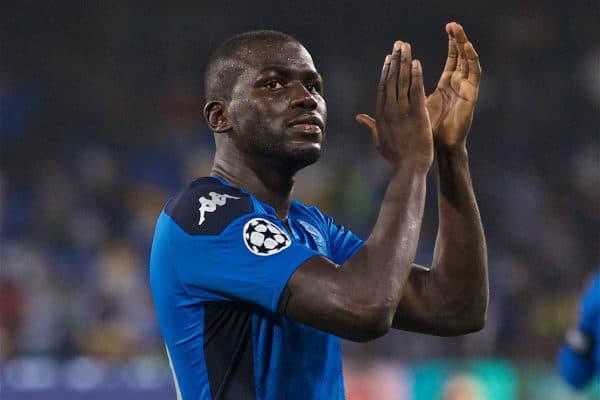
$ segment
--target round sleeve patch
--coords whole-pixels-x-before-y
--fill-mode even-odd
[[[262,218],[253,218],[244,225],[243,234],[244,243],[249,250],[254,254],[260,256],[267,256],[275,254],[287,248],[292,244],[289,235],[272,222]]]

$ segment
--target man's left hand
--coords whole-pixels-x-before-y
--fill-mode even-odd
[[[465,146],[467,135],[470,129],[476,103],[478,96],[481,73],[481,68],[478,57],[473,45],[469,42],[462,26],[454,22],[446,24],[446,31],[448,35],[448,55],[445,66],[435,91],[426,99],[426,106],[429,114],[436,146],[444,146],[452,148]]]
[[[478,96],[481,73],[481,68],[478,57],[473,45],[469,42],[462,26],[455,22],[446,24],[446,31],[448,35],[448,55],[445,66],[435,90],[426,100],[426,106],[433,131],[435,146],[449,148],[464,148],[466,144],[466,138],[470,129],[476,103]],[[377,138],[377,132],[375,120],[366,114],[358,114],[355,119],[360,123],[368,127],[373,137]]]

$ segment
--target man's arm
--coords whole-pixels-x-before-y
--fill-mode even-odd
[[[439,227],[435,248],[432,268],[429,272],[413,269],[394,318],[393,328],[402,329],[440,335],[452,335],[468,333],[481,329],[485,321],[488,297],[487,261],[485,239],[470,177],[466,150],[456,150],[452,151],[437,149],[439,177],[438,186]]]
[[[394,328],[440,335],[454,335],[472,332],[482,328],[485,320],[488,298],[487,254],[483,230],[470,176],[466,146],[466,138],[470,128],[478,93],[481,71],[477,54],[461,26],[451,22],[445,27],[449,37],[448,57],[436,90],[427,99],[427,107],[433,129],[438,165],[438,202],[439,226],[431,271],[413,268],[405,287],[393,321]],[[372,134],[376,129],[373,119],[366,115],[361,115],[357,118],[370,129]]]
[[[433,160],[433,140],[430,123],[425,110],[425,100],[421,64],[411,60],[411,49],[407,43],[396,42],[391,56],[386,57],[380,80],[377,103],[378,131],[377,144],[381,152],[392,165],[395,170],[386,192],[377,221],[365,245],[340,268],[324,257],[313,257],[301,265],[292,275],[280,302],[279,310],[292,319],[351,340],[362,341],[376,338],[389,330],[413,261],[418,241],[424,206],[426,187],[426,176]]]
[[[485,321],[488,299],[487,253],[483,230],[470,176],[466,146],[466,139],[469,132],[478,95],[481,70],[477,54],[461,26],[451,22],[445,27],[449,37],[448,58],[436,90],[427,98],[427,105],[433,128],[438,164],[438,202],[439,226],[431,272],[421,273],[416,271],[412,274],[394,318],[394,328],[444,335],[464,334],[481,329]]]

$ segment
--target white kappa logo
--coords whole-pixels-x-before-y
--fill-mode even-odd
[[[222,206],[226,204],[227,199],[240,199],[237,197],[225,194],[221,194],[214,192],[209,192],[210,199],[203,197],[199,197],[200,207],[199,209],[200,213],[199,226],[205,221],[205,213],[210,212],[214,212],[217,208],[217,206]]]

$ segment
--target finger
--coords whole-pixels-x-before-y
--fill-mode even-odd
[[[460,24],[453,22],[449,24],[450,34],[453,38],[455,42],[458,53],[458,57],[457,68],[460,74],[461,78],[467,78],[468,76],[469,67],[466,56],[465,50],[465,46],[468,40],[463,28]]]
[[[376,104],[376,115],[381,115],[384,110],[384,106],[386,97],[386,85],[388,73],[390,65],[391,56],[387,55],[385,58],[384,64],[382,68],[381,74],[378,86]]]
[[[375,147],[379,148],[378,132],[376,127],[376,123],[375,119],[370,116],[366,114],[357,114],[355,118],[357,122],[367,127],[368,129]]]
[[[458,52],[455,40],[452,35],[448,34],[448,53],[446,62],[444,68],[444,72],[454,72],[456,69],[458,56]]]
[[[482,71],[478,55],[470,41],[465,46],[465,51],[467,59],[469,66],[468,81],[477,88],[479,86]]]
[[[448,34],[448,54],[446,62],[438,83],[438,87],[446,87],[450,86],[451,78],[457,67],[458,53],[456,46],[455,40]]]
[[[411,62],[411,75],[410,96],[411,108],[419,112],[425,110],[425,94],[423,80],[423,75],[422,66],[419,60],[416,59]]]
[[[388,101],[391,99],[395,101],[398,99],[397,90],[398,72],[400,67],[400,63],[402,42],[397,40],[394,44],[392,53],[391,58],[389,70],[386,83],[386,98]]]
[[[411,72],[411,64],[412,60],[411,47],[409,43],[403,43],[401,51],[401,61],[399,73],[399,78],[397,83],[398,87],[398,98],[400,105],[403,109],[407,109],[409,105],[408,91],[410,86]]]

